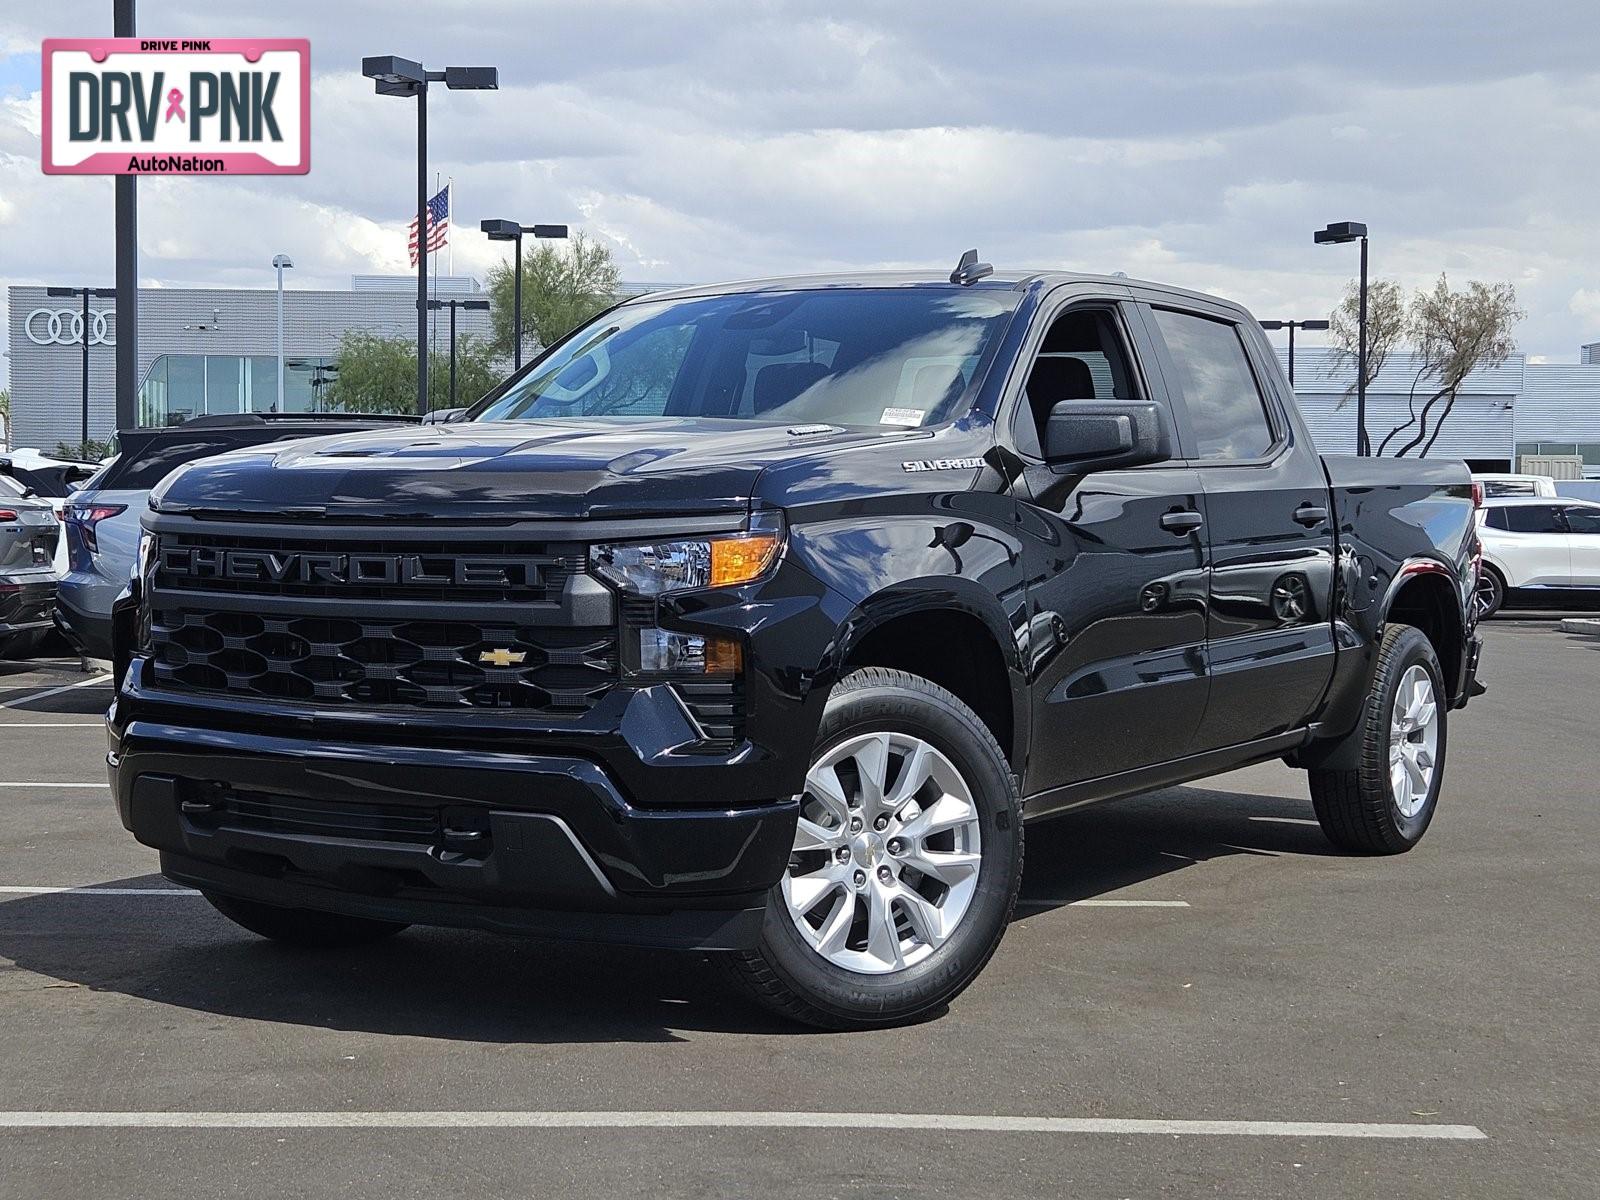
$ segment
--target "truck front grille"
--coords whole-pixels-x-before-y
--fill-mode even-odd
[[[457,620],[416,620],[315,616],[158,607],[152,612],[151,643],[154,677],[160,686],[189,691],[341,705],[517,709],[580,712],[592,706],[618,679],[617,639],[614,628],[537,626]]]

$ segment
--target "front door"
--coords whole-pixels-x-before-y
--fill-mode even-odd
[[[1570,557],[1570,582],[1575,587],[1600,587],[1600,507],[1592,505],[1569,505],[1563,510],[1568,530],[1568,546]]]
[[[1211,561],[1208,641],[1212,688],[1194,749],[1212,750],[1266,738],[1298,726],[1316,708],[1332,676],[1335,653],[1330,607],[1333,587],[1334,545],[1327,486],[1320,457],[1293,420],[1258,345],[1259,331],[1239,323],[1228,310],[1205,311],[1155,305],[1143,311],[1163,352],[1161,362],[1186,431],[1205,497],[1206,531]]]
[[[1149,399],[1166,402],[1158,379],[1140,371],[1132,349],[1148,344],[1136,315],[1114,298],[1074,296],[1046,312],[1022,394],[1014,399],[1010,428],[1022,461],[1022,531],[1030,617],[1025,649],[1033,688],[1032,750],[1023,785],[1030,794],[1179,757],[1188,750],[1206,700],[1204,503],[1196,471],[1174,464],[1075,474],[1052,468],[1040,458],[1041,430],[1052,405],[1071,400]]]

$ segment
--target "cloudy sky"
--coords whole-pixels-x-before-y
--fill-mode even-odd
[[[308,36],[313,59],[312,172],[305,177],[144,181],[141,185],[141,274],[151,285],[270,285],[273,253],[293,255],[295,286],[346,287],[352,272],[405,271],[405,227],[413,199],[414,106],[375,94],[358,73],[362,54],[395,53],[443,65],[499,65],[499,93],[442,93],[429,108],[433,165],[456,180],[457,271],[484,272],[500,252],[473,231],[483,216],[571,222],[611,245],[627,279],[690,281],[849,267],[950,265],[969,244],[998,264],[1118,271],[1223,293],[1272,318],[1325,316],[1355,268],[1353,247],[1313,247],[1309,232],[1329,220],[1362,219],[1372,227],[1374,271],[1416,286],[1437,275],[1513,281],[1529,314],[1518,335],[1527,353],[1574,362],[1580,342],[1600,338],[1600,31],[1592,0],[1343,0],[1181,0],[787,3],[776,0],[473,0],[404,4],[388,0],[140,0],[140,30],[152,36]],[[57,0],[49,5],[8,3],[0,17],[0,284],[113,282],[112,181],[40,174],[39,40],[110,33],[110,0]]]

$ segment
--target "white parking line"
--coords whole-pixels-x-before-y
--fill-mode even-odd
[[[95,676],[73,683],[52,688],[11,700],[0,702],[0,708],[14,708],[22,704],[50,697],[64,692],[86,687],[108,684],[112,678],[109,674]]]
[[[92,783],[84,782],[49,782],[27,781],[0,781],[0,788],[48,788],[71,789],[93,789],[108,790],[109,786],[107,782]]]
[[[67,728],[84,728],[105,729],[105,721],[91,721],[89,722],[0,722],[0,729],[44,729]]]
[[[1189,901],[1179,900],[1096,898],[1067,900],[1018,898],[1017,904],[1018,908],[1029,907],[1118,907],[1161,908],[1190,908]]]
[[[1476,1126],[1455,1124],[1090,1118],[832,1112],[646,1111],[353,1111],[316,1112],[0,1111],[0,1128],[335,1129],[618,1129],[747,1128],[888,1130],[902,1133],[955,1132],[1060,1134],[1128,1134],[1456,1140],[1483,1140],[1488,1136]]]
[[[29,896],[56,895],[103,896],[148,896],[152,897],[191,896],[201,895],[197,890],[185,888],[113,888],[89,886],[43,886],[39,887],[17,886],[0,886],[0,895]]]

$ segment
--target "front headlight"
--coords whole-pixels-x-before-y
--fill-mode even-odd
[[[746,584],[760,579],[775,566],[783,541],[782,519],[777,513],[759,513],[752,520],[749,532],[645,544],[601,544],[591,547],[590,560],[596,573],[616,586],[633,594],[652,597],[675,592]]]

